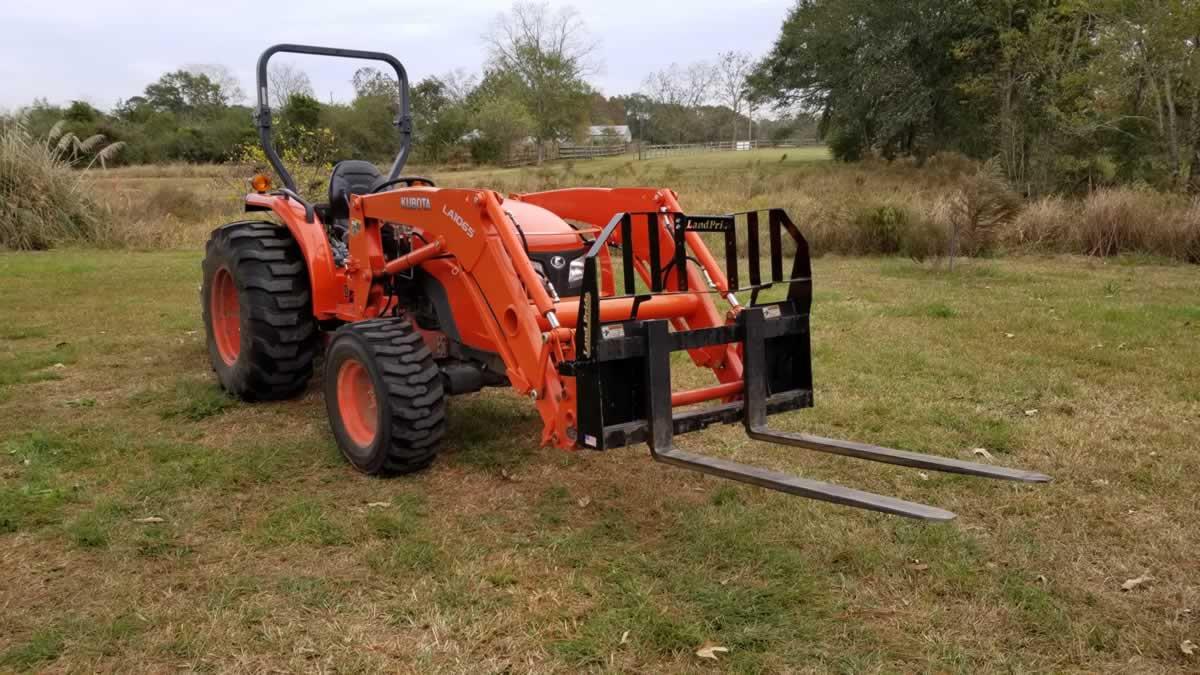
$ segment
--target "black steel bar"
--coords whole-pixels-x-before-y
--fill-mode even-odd
[[[580,293],[576,335],[576,352],[581,360],[594,360],[600,341],[599,310],[600,295],[597,259],[589,254],[584,260],[584,276]]]
[[[753,428],[759,428],[766,424],[767,410],[766,401],[769,394],[767,384],[765,342],[765,319],[762,309],[751,306],[740,313],[739,318],[743,327],[743,397],[745,404],[744,424],[748,433]]]
[[[688,292],[687,265],[687,252],[685,244],[686,227],[682,215],[676,215],[673,219],[671,224],[673,237],[674,257],[673,261],[677,278],[677,290],[681,292]]]
[[[674,432],[671,396],[670,357],[671,352],[668,345],[668,322],[664,320],[653,320],[645,323],[645,341],[646,389],[647,403],[646,410],[649,429],[647,442],[653,455],[657,449],[670,450],[673,445],[672,437]]]
[[[772,281],[779,282],[783,280],[782,242],[781,235],[781,223],[772,210],[768,215],[772,277]]]
[[[739,276],[737,254],[737,241],[736,228],[730,227],[724,232],[725,246],[726,270],[728,286],[730,291],[735,291],[739,290]]]
[[[940,508],[794,476],[771,470],[742,464],[725,459],[701,456],[673,448],[668,450],[653,452],[653,458],[658,461],[705,473],[778,491],[827,502],[922,520],[943,522],[956,518],[954,513]]]
[[[663,291],[660,243],[661,224],[658,213],[652,212],[647,214],[648,228],[648,238],[650,249],[650,262],[651,290],[656,293]]]
[[[732,424],[741,423],[743,406],[741,401],[678,412],[673,418],[673,429],[676,436],[701,430],[716,424]],[[644,419],[604,426],[604,447],[611,449],[646,442],[648,424]],[[805,407],[811,407],[811,399],[810,392],[798,390],[772,396],[768,401],[768,415],[796,410]]]
[[[808,243],[783,209],[771,209],[768,216],[773,220],[779,222],[782,227],[787,230],[795,245],[791,275],[792,280],[805,279],[808,283],[790,283],[788,291],[788,299],[793,302],[800,311],[806,313],[810,310],[812,297],[811,272],[811,261]]]
[[[621,239],[622,259],[625,293],[627,295],[632,295],[636,292],[634,260],[634,249],[632,227],[632,215],[626,212],[621,219]]]
[[[668,349],[674,352],[737,342],[742,342],[744,333],[741,323],[714,327],[670,332],[667,341]],[[602,340],[594,356],[598,361],[610,361],[644,356],[644,341],[639,334],[628,334],[624,337],[615,337]],[[783,335],[807,332],[803,315],[786,315],[767,323],[764,330],[765,338],[769,339]],[[635,306],[641,304],[639,300],[653,297],[648,295],[635,296]]]
[[[1051,481],[1050,477],[1041,473],[999,466],[989,465],[943,457],[899,450],[862,443],[780,431],[760,427],[749,432],[750,437],[758,440],[789,445],[834,454],[883,463],[937,471],[1012,481],[1041,483]]]
[[[749,278],[751,286],[757,286],[761,285],[759,233],[758,212],[750,212],[746,214],[747,218],[747,249],[749,268]]]
[[[387,176],[387,180],[397,179],[411,151],[412,139],[412,119],[410,113],[408,76],[402,63],[392,55],[381,52],[291,44],[277,44],[265,50],[260,56],[256,68],[257,95],[254,116],[262,148],[268,160],[287,188],[295,192],[299,192],[297,184],[284,165],[273,145],[271,132],[272,118],[268,94],[268,64],[273,55],[280,52],[378,61],[384,62],[391,66],[397,77],[398,103],[393,124],[399,129],[400,147]]]
[[[647,294],[634,295],[634,299],[631,310],[630,320],[637,320],[639,309],[642,304],[652,298],[654,296]]]

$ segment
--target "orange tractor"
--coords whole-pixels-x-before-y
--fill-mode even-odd
[[[223,388],[246,401],[280,399],[303,393],[322,349],[324,398],[335,441],[352,465],[367,474],[413,472],[431,464],[447,427],[447,397],[493,386],[510,386],[536,406],[543,423],[542,444],[596,450],[646,442],[654,460],[806,497],[927,520],[952,519],[948,511],[676,449],[673,437],[717,423],[743,423],[750,438],[909,467],[1021,481],[1047,481],[1042,474],[769,429],[768,415],[813,406],[809,322],[812,286],[808,243],[782,209],[724,215],[686,215],[670,188],[579,188],[503,196],[488,189],[439,189],[430,178],[402,175],[411,144],[408,82],[402,63],[385,53],[279,44],[265,51],[257,63],[257,124],[263,149],[284,186],[273,190],[265,177],[257,177],[244,209],[271,213],[275,221],[244,219],[213,231],[203,265],[202,306],[211,361]],[[366,161],[342,161],[333,168],[327,201],[315,204],[302,197],[272,143],[266,72],[270,56],[281,52],[384,61],[396,71],[400,152],[385,176]],[[671,390],[671,353],[686,350],[694,366],[711,370],[715,383],[698,389]],[[709,244],[724,244],[723,260],[710,253]]]

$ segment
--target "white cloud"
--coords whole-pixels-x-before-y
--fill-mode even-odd
[[[56,103],[82,98],[104,108],[137,93],[163,73],[189,63],[219,63],[231,67],[247,92],[252,91],[254,63],[263,48],[281,41],[388,51],[405,63],[412,81],[459,67],[478,72],[487,56],[482,37],[497,14],[507,9],[511,3],[476,0],[425,3],[389,0],[291,0],[282,4],[236,2],[232,0],[58,0],[51,6],[19,0],[3,0],[0,16],[6,39],[0,42],[0,108],[14,108],[42,96]],[[608,95],[636,91],[648,72],[675,62],[711,59],[717,51],[739,48],[761,56],[771,47],[792,0],[697,0],[686,3],[650,3],[633,0],[592,0],[575,3],[599,44],[599,59],[604,67],[592,82]],[[319,98],[345,98],[355,63],[296,56],[293,61],[310,73]]]

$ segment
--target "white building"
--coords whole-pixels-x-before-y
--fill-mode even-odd
[[[629,125],[593,125],[589,127],[589,133],[590,139],[593,144],[601,144],[615,142],[628,143],[632,142],[632,136]]]

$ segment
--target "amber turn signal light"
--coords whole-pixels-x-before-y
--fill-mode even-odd
[[[261,194],[268,192],[271,188],[271,180],[267,175],[259,174],[254,176],[251,182],[251,186],[254,191]]]

